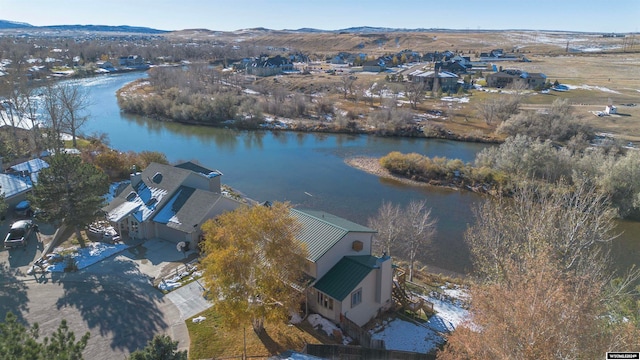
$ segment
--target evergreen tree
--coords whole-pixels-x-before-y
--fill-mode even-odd
[[[98,212],[105,202],[103,195],[107,193],[109,185],[107,175],[92,164],[84,163],[78,156],[61,153],[53,156],[49,159],[49,168],[44,169],[39,173],[38,181],[33,188],[33,193],[30,197],[36,208],[43,210],[43,220],[63,224],[75,229],[81,246],[85,246],[80,235],[80,230],[95,221],[98,216]]]
[[[168,335],[157,335],[151,340],[150,340],[146,347],[131,353],[130,360],[187,360],[187,351],[177,351],[178,345],[178,341],[173,341]]]
[[[50,338],[46,336],[42,342],[38,342],[39,332],[39,327],[37,323],[28,328],[18,322],[16,315],[8,312],[4,322],[0,322],[0,355],[3,360],[77,360],[82,359],[82,352],[86,347],[90,335],[88,332],[79,339],[76,343],[75,334],[70,331],[65,320],[63,320],[54,334]]]

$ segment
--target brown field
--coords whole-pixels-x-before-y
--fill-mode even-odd
[[[216,42],[244,42],[256,45],[304,52],[319,63],[320,70],[307,75],[289,75],[276,78],[270,77],[257,79],[257,83],[268,84],[276,83],[291,90],[311,94],[327,94],[339,109],[365,115],[381,106],[377,101],[372,105],[345,99],[334,91],[340,83],[340,72],[336,75],[325,74],[322,70],[331,66],[323,61],[341,51],[374,55],[392,54],[404,49],[410,49],[421,53],[450,50],[463,53],[475,61],[477,54],[497,48],[524,54],[532,62],[499,62],[497,66],[544,73],[551,82],[557,81],[575,88],[567,92],[552,92],[545,94],[531,92],[524,98],[523,109],[537,110],[551,104],[555,99],[566,98],[575,106],[576,112],[598,131],[612,133],[624,141],[640,141],[640,41],[632,34],[622,38],[604,38],[599,34],[529,31],[454,31],[371,33],[294,33],[283,31],[271,31],[255,29],[235,32],[214,32],[206,30],[186,30],[170,34],[175,39],[205,39]],[[485,99],[502,95],[497,93],[471,91],[470,102],[462,104],[444,102],[437,99],[426,99],[418,106],[418,113],[436,109],[445,111],[446,116],[430,121],[457,134],[483,134],[488,137],[497,138],[493,127],[487,125],[478,115],[475,105]],[[356,73],[359,82],[364,86],[383,81],[386,74]],[[597,117],[590,111],[603,111],[608,103],[618,106],[619,116]],[[639,106],[627,106],[623,104],[638,104]]]
[[[242,358],[244,352],[249,357],[265,359],[288,350],[302,351],[306,344],[330,344],[334,342],[321,331],[315,330],[309,323],[305,321],[295,326],[283,323],[271,324],[265,324],[265,333],[259,337],[253,330],[250,324],[243,328],[239,327],[231,329],[225,327],[222,318],[215,313],[211,308],[198,315],[203,316],[207,319],[200,323],[193,323],[189,318],[186,322],[191,342],[189,354],[190,359],[217,359]]]

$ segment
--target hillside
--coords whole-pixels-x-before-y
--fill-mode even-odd
[[[556,55],[558,54],[588,52],[626,50],[640,51],[640,45],[633,34],[623,38],[604,37],[598,33],[584,33],[557,31],[511,30],[457,30],[425,29],[409,30],[369,28],[364,27],[332,31],[309,29],[292,30],[246,29],[229,32],[224,32],[199,29],[177,31],[166,34],[168,38],[177,40],[214,41],[221,43],[248,43],[300,51],[313,54],[335,54],[339,52],[360,52],[372,55],[391,53],[404,49],[409,49],[421,52],[448,50],[472,54],[497,48],[524,53]]]
[[[26,23],[9,21],[7,20],[0,20],[0,30],[17,30],[29,32],[46,30],[61,31],[103,32],[135,33],[148,34],[161,34],[168,33],[168,31],[155,29],[151,28],[122,25],[118,26],[98,25],[63,25],[41,26],[36,26]]]

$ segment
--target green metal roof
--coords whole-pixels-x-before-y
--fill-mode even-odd
[[[291,209],[290,214],[301,223],[302,228],[298,236],[300,241],[306,244],[308,253],[308,259],[315,262],[323,256],[326,252],[343,238],[348,232],[360,232],[375,233],[376,231],[367,227],[352,222],[322,211],[305,210]]]
[[[314,285],[316,289],[339,301],[343,301],[364,279],[375,268],[378,258],[368,255],[360,256],[345,256]]]

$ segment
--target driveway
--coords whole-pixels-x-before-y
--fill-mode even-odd
[[[174,304],[170,296],[166,296],[152,286],[152,279],[169,272],[183,261],[186,255],[176,251],[175,244],[156,240],[150,240],[74,273],[56,273],[27,275],[27,271],[33,261],[39,257],[43,247],[39,241],[31,241],[25,250],[0,251],[0,314],[2,318],[10,311],[29,324],[39,323],[42,335],[47,336],[53,333],[62,319],[66,319],[70,329],[79,337],[89,330],[91,336],[84,354],[86,359],[122,359],[135,350],[144,347],[155,334],[164,333],[179,341],[179,350],[188,349],[190,344],[184,316],[195,309],[187,299],[191,295],[202,298],[202,292],[193,291],[184,293],[179,307]]]

